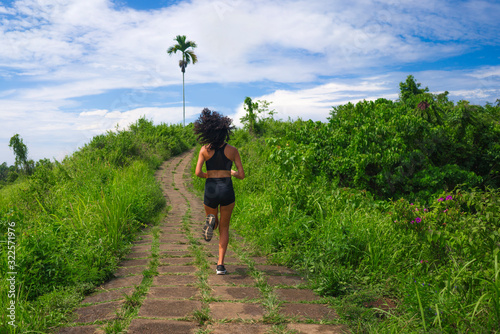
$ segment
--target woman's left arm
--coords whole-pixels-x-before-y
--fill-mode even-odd
[[[200,150],[199,156],[198,159],[196,166],[195,172],[196,176],[200,177],[201,178],[207,178],[207,173],[206,173],[202,171],[203,164],[205,161],[203,154],[204,147],[203,146]]]
[[[245,173],[242,164],[240,156],[238,151],[236,148],[235,159],[234,161],[236,166],[237,171],[232,170],[231,173],[232,176],[237,178],[240,179],[244,179],[245,177]]]

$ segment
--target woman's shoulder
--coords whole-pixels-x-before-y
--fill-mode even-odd
[[[228,151],[236,153],[237,151],[238,153],[238,149],[235,147],[229,144],[226,144],[226,147]]]
[[[235,157],[238,153],[238,149],[235,147],[229,144],[227,144],[225,149],[225,153],[227,157],[231,160],[234,160]]]

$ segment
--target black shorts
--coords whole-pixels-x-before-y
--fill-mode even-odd
[[[235,196],[231,177],[227,177],[223,178],[206,178],[204,197],[204,204],[211,208],[216,208],[220,205],[221,206],[226,206],[232,204],[235,200]]]

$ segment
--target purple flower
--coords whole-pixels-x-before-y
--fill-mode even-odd
[[[420,223],[422,220],[422,219],[418,217],[415,219],[416,223]]]
[[[409,204],[412,206],[415,204],[411,203]]]
[[[427,210],[428,209],[424,208],[424,212],[427,212]]]
[[[453,199],[451,195],[448,195],[446,198],[446,200],[452,200]]]
[[[411,224],[415,223],[413,222],[415,221],[411,221]]]
[[[438,199],[438,202],[444,201],[444,199],[442,197]]]

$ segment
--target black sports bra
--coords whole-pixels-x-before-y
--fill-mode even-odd
[[[207,171],[210,170],[231,170],[232,166],[232,161],[227,158],[224,153],[224,150],[227,144],[227,143],[222,146],[223,147],[217,148],[216,147],[215,152],[213,155],[210,159],[206,161],[206,167]]]

